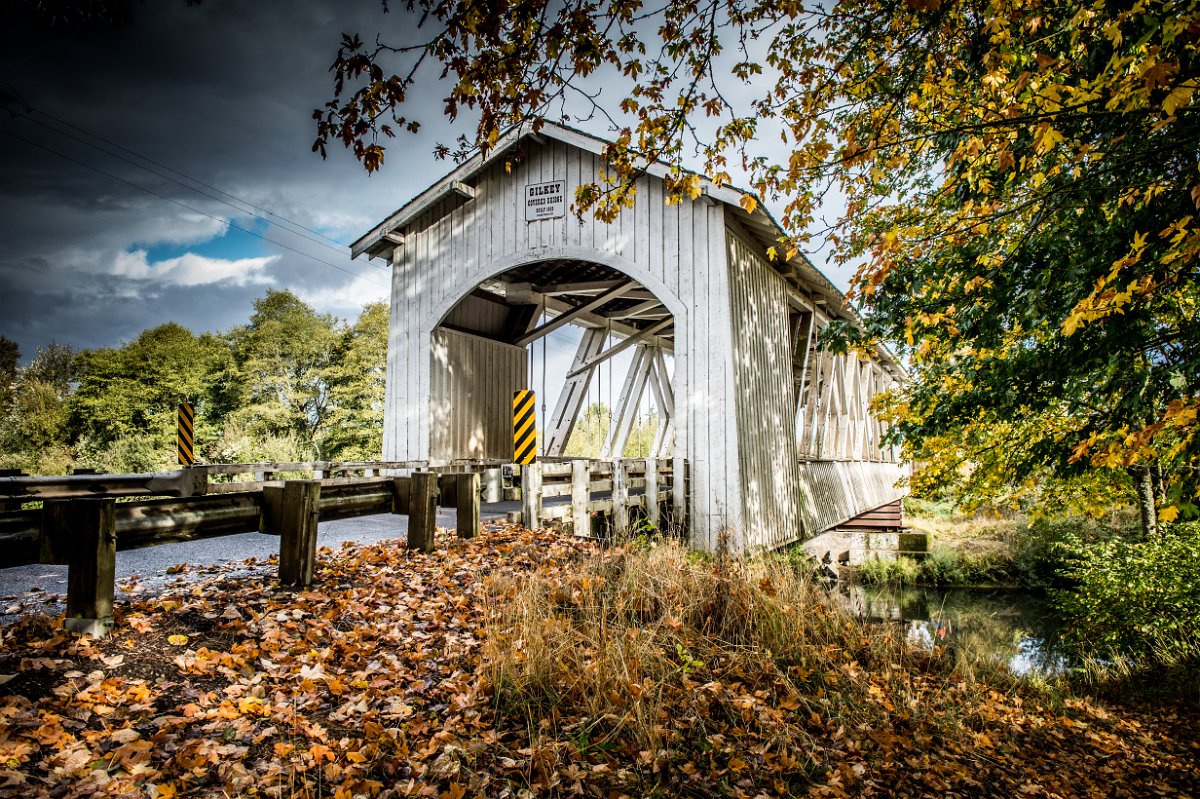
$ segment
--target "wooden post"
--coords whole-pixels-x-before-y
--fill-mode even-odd
[[[489,468],[484,471],[482,476],[483,482],[483,501],[487,503],[498,503],[503,501],[503,476],[501,468]]]
[[[590,497],[590,464],[585,460],[572,460],[572,489],[571,493],[573,534],[577,536],[591,536]]]
[[[534,462],[522,466],[522,524],[530,530],[539,528],[542,512],[542,467],[540,463]]]
[[[404,476],[402,477],[392,477],[392,484],[393,497],[392,514],[409,514],[409,503],[411,491],[411,477]]]
[[[458,479],[459,475],[453,474],[444,474],[439,477],[439,507],[446,508],[453,508],[457,507],[457,495]]]
[[[409,503],[409,515],[407,539],[409,548],[428,553],[434,551],[434,538],[436,522],[438,486],[439,476],[434,472],[416,472],[411,477],[411,487]]]
[[[39,537],[39,564],[68,564],[71,548],[71,527],[73,520],[69,511],[70,502],[66,500],[45,500],[43,504]]]
[[[279,581],[283,586],[306,587],[311,585],[315,566],[320,494],[320,480],[289,480],[284,483],[280,535]]]
[[[115,500],[111,498],[98,499],[77,499],[67,503],[61,518],[70,532],[70,544],[66,617],[64,623],[65,629],[101,638],[107,635],[113,620],[116,544]]]
[[[618,534],[627,532],[630,526],[628,477],[622,460],[615,458],[612,462],[612,479],[613,483],[612,498],[612,507],[613,531]]]
[[[673,459],[671,481],[671,526],[677,530],[685,529],[687,506],[687,460],[681,456],[675,456]]]
[[[262,498],[259,531],[264,534],[279,535],[281,531],[282,525],[284,502],[284,488],[280,486],[263,486],[262,491]]]
[[[480,530],[481,498],[481,476],[477,473],[465,473],[457,476],[456,495],[457,503],[457,533],[459,538],[472,538],[479,534]]]
[[[645,462],[645,509],[648,520],[656,529],[659,525],[660,511],[659,513],[657,459],[648,457]]]

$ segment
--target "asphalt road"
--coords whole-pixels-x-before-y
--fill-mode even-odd
[[[117,602],[126,597],[161,593],[165,589],[214,574],[232,575],[271,572],[273,568],[266,565],[267,558],[278,553],[279,537],[256,532],[119,551],[116,560]],[[67,580],[67,566],[33,564],[0,570],[0,624],[13,621],[20,615],[41,612],[55,615],[64,611]],[[338,548],[345,542],[368,544],[389,540],[404,541],[407,534],[407,516],[386,514],[320,523],[318,530],[318,547]],[[485,506],[482,515],[483,520],[503,518],[507,511],[515,509],[516,502]],[[438,527],[454,528],[457,522],[454,509],[439,509],[437,520]]]

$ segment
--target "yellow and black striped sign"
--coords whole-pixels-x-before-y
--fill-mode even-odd
[[[514,392],[513,399],[513,425],[514,459],[515,463],[524,465],[531,463],[535,460],[537,452],[536,421],[536,393],[531,390],[519,390]]]
[[[192,405],[185,402],[178,405],[177,446],[178,463],[185,466],[190,466],[194,464],[194,410]]]

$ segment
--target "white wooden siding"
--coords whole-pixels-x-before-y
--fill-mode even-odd
[[[528,364],[526,351],[522,348],[447,329],[437,329],[431,335],[431,387],[429,419],[430,433],[430,457],[439,459],[470,458],[508,459],[512,457],[512,397],[514,391],[526,387]]]
[[[734,390],[736,395],[738,450],[744,506],[742,541],[747,548],[776,548],[800,539],[802,530],[797,506],[799,497],[796,482],[797,453],[793,434],[794,422],[793,379],[786,283],[750,243],[741,238],[732,228],[727,228],[732,324],[734,342],[733,357]]]

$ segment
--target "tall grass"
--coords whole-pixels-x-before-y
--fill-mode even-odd
[[[831,599],[809,574],[783,559],[698,559],[679,544],[667,542],[648,547],[623,549],[524,579],[496,579],[491,586],[483,664],[500,715],[525,721],[532,742],[565,738],[586,752],[617,748],[664,754],[681,748],[710,746],[734,728],[746,740],[764,741],[810,769],[816,738],[841,725],[848,728],[884,723],[895,707],[905,707],[914,719],[928,715],[932,724],[949,736],[958,735],[960,716],[949,696],[975,690],[960,679],[950,680],[954,659],[908,649],[888,628],[858,619]],[[930,680],[947,684],[946,701],[928,702]]]

